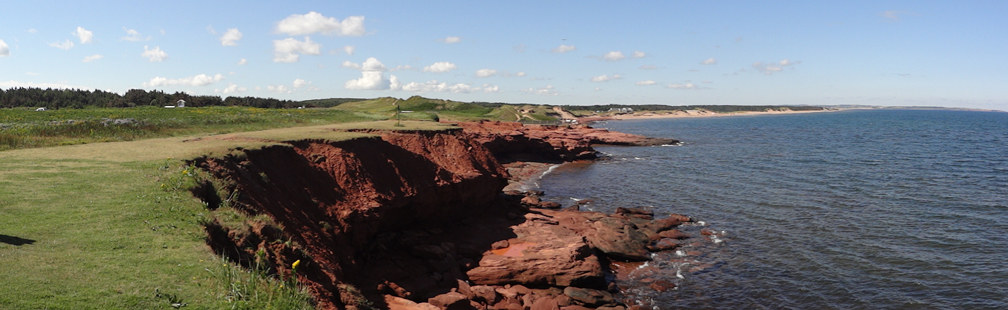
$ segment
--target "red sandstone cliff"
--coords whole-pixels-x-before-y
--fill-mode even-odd
[[[222,157],[197,159],[193,162],[226,184],[225,192],[236,193],[233,205],[247,213],[266,215],[271,221],[249,219],[247,231],[234,230],[219,222],[206,223],[209,244],[220,254],[241,264],[266,263],[282,275],[291,276],[286,267],[300,258],[299,281],[306,284],[322,309],[356,309],[361,298],[367,298],[379,308],[408,309],[500,309],[616,306],[618,289],[608,279],[608,260],[649,260],[649,252],[675,249],[680,235],[673,228],[689,218],[675,216],[655,221],[647,210],[624,209],[616,214],[538,209],[543,204],[500,192],[507,182],[507,173],[491,152],[503,158],[515,158],[515,151],[529,145],[550,146],[536,151],[541,156],[563,160],[594,153],[589,144],[611,134],[606,131],[523,126],[503,123],[462,124],[463,130],[412,132],[377,132],[380,136],[332,143],[303,140]],[[493,134],[488,124],[507,127],[522,133]]]
[[[599,129],[584,125],[524,125],[516,122],[481,121],[477,122],[462,122],[458,124],[477,141],[491,151],[501,162],[526,161],[555,162],[588,159],[594,159],[598,156],[591,145],[611,145],[644,146],[676,144],[680,141],[672,139],[654,138]]]

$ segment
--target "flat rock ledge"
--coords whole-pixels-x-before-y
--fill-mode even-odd
[[[541,208],[520,202],[527,195],[513,192],[505,195],[504,211],[511,220],[498,221],[492,216],[463,224],[458,227],[424,233],[425,244],[413,244],[411,254],[391,259],[384,269],[412,265],[407,261],[424,260],[420,265],[429,267],[448,262],[453,264],[436,268],[415,267],[412,274],[402,269],[401,281],[389,280],[397,277],[390,274],[381,275],[376,288],[388,309],[634,309],[641,306],[628,307],[615,283],[610,263],[616,261],[649,261],[652,252],[674,250],[688,238],[675,227],[692,219],[675,213],[661,219],[654,219],[652,211],[639,208],[619,208],[615,214],[578,211],[571,208],[560,210]],[[434,280],[424,284],[416,283],[415,278],[417,270],[432,272]],[[470,253],[481,244],[491,245],[478,253]],[[404,246],[394,242],[387,247]],[[447,290],[440,293],[438,287]]]

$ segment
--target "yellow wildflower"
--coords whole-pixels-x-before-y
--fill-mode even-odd
[[[296,270],[300,264],[300,260],[296,260],[292,265],[292,268],[295,272]]]

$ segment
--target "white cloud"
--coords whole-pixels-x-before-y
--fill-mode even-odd
[[[134,41],[132,42],[141,41],[148,41],[152,38],[149,36],[145,38],[137,31],[133,29],[128,29],[124,27],[123,26],[123,30],[127,33],[127,36],[122,37],[121,40],[128,41]]]
[[[602,56],[603,59],[607,61],[616,61],[624,59],[626,57],[622,52],[618,51],[610,51]]]
[[[422,71],[426,72],[441,73],[451,71],[457,69],[457,65],[447,62],[437,62],[429,66],[424,67]]]
[[[479,78],[483,78],[492,76],[497,74],[498,72],[497,70],[491,69],[481,69],[476,71],[475,75]]]
[[[84,57],[83,62],[90,62],[96,60],[102,59],[103,57],[103,56],[99,54],[97,54],[93,55]]]
[[[7,56],[11,55],[10,54],[9,46],[2,40],[0,40],[0,57]]]
[[[26,32],[28,32],[33,34],[38,32],[38,30],[33,28],[31,28]]]
[[[225,34],[220,38],[222,46],[237,46],[237,41],[241,39],[243,35],[237,28],[229,28]]]
[[[247,59],[243,58],[236,64],[241,65],[243,65],[247,64]]]
[[[85,44],[92,43],[93,35],[93,33],[81,27],[77,27],[77,28],[72,34],[72,35],[77,36],[80,40],[81,44]]]
[[[634,58],[642,58],[646,57],[646,54],[644,52],[638,51],[634,51],[631,57]]]
[[[450,36],[440,40],[441,41],[447,44],[450,44],[462,42],[460,37]]]
[[[343,47],[344,51],[345,52],[349,55],[353,55],[355,51],[355,47],[350,45],[348,45]]]
[[[361,78],[348,81],[344,85],[346,89],[359,90],[375,90],[390,89],[390,80],[384,78],[383,72],[377,71],[363,71]]]
[[[320,44],[313,42],[306,36],[303,42],[292,38],[288,38],[281,40],[274,40],[274,62],[296,62],[300,59],[298,54],[320,55]]]
[[[238,86],[238,85],[229,82],[229,86],[223,89],[222,93],[224,94],[239,93],[247,91],[247,88]]]
[[[408,65],[399,65],[394,68],[393,68],[388,71],[395,71],[408,70],[412,70],[413,68],[412,66]]]
[[[358,79],[354,79],[346,82],[344,86],[346,89],[361,90],[377,90],[388,89],[399,86],[397,78],[392,75],[389,80],[384,77],[385,66],[374,57],[370,57],[362,64],[358,64],[347,61],[343,62],[343,67],[358,69],[362,71],[362,77]]]
[[[285,85],[269,85],[268,87],[267,85],[267,90],[274,93],[291,93],[292,91],[284,86]]]
[[[326,17],[319,13],[312,11],[303,15],[293,14],[277,23],[276,31],[290,35],[302,35],[315,33],[332,34],[336,34],[342,36],[360,36],[365,34],[364,21],[364,16],[351,16],[341,21],[331,17]]]
[[[206,28],[207,31],[211,34],[217,35],[217,32],[213,27],[212,25],[208,25]]]
[[[705,65],[712,65],[717,63],[717,61],[716,59],[712,57],[702,61],[700,64]]]
[[[65,40],[64,42],[55,42],[49,43],[49,47],[50,46],[66,50],[68,50],[73,47],[74,47],[74,43],[69,40]]]
[[[461,83],[450,85],[446,83],[434,80],[424,83],[413,82],[400,86],[401,91],[424,92],[440,92],[463,93],[468,93],[474,90],[470,85]]]
[[[477,88],[476,90],[481,90],[485,93],[497,93],[501,92],[500,88],[496,85],[486,84],[484,84],[481,89]]]
[[[643,85],[645,86],[650,85],[654,85],[658,84],[654,81],[652,80],[646,80],[644,81],[639,81],[634,84],[639,85]]]
[[[518,72],[514,75],[519,77],[523,77],[527,74],[524,72]]]
[[[346,68],[350,68],[358,70],[359,70],[363,67],[360,64],[354,63],[347,60],[342,63],[342,67]]]
[[[691,90],[698,89],[698,87],[694,84],[690,82],[684,82],[686,83],[681,83],[669,84],[666,88],[681,90]]]
[[[302,79],[295,79],[292,84],[294,88],[300,88],[312,83],[310,81],[306,81]]]
[[[605,82],[611,80],[621,79],[622,77],[618,74],[614,74],[614,75],[610,77],[611,76],[603,75],[594,77],[590,79],[590,81],[595,82]]]
[[[531,88],[523,90],[525,92],[539,95],[554,96],[558,95],[558,93],[554,90],[554,86],[550,85],[545,86],[547,87],[535,88]]]
[[[223,74],[218,74],[211,76],[204,74],[200,74],[195,76],[176,79],[169,79],[162,77],[156,77],[147,82],[143,83],[144,87],[171,86],[181,85],[184,86],[205,86],[223,80],[224,78]]]
[[[554,48],[550,51],[553,53],[564,53],[576,50],[576,47],[572,45],[568,46],[569,45],[561,45],[556,48]]]
[[[144,46],[144,51],[141,56],[148,58],[150,62],[161,62],[169,56],[165,52],[160,49],[159,46],[152,49],[148,49],[148,46]]]
[[[786,67],[791,66],[802,63],[799,61],[792,61],[785,59],[778,62],[772,63],[754,62],[752,66],[755,70],[761,72],[766,75],[771,75],[776,72],[781,72]]]

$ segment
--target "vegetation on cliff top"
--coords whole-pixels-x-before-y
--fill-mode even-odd
[[[251,271],[221,260],[206,245],[202,223],[238,214],[225,205],[213,213],[188,191],[202,176],[184,160],[206,155],[240,154],[242,149],[255,149],[283,141],[303,139],[345,140],[368,134],[333,130],[391,128],[413,130],[438,130],[448,126],[426,122],[403,122],[404,127],[394,127],[395,121],[384,121],[287,128],[209,136],[205,135],[0,151],[0,241],[0,277],[6,280],[0,288],[0,309],[171,309],[173,304],[183,309],[312,309],[309,297],[288,279],[281,279],[264,271]]]

